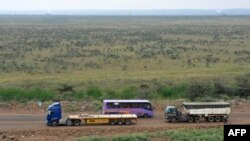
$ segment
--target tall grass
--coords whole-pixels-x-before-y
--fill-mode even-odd
[[[13,100],[22,102],[34,100],[42,101],[46,101],[53,100],[55,98],[56,94],[52,92],[40,89],[33,89],[29,90],[14,88],[1,88],[0,91],[0,100],[3,101],[11,101]]]
[[[235,80],[233,85],[228,85],[224,82],[212,81],[213,80],[207,81],[191,81],[184,83],[177,84],[171,85],[161,85],[156,87],[150,86],[149,87],[146,92],[141,92],[139,87],[132,86],[128,87],[113,89],[106,89],[104,90],[98,87],[90,87],[85,89],[79,90],[74,93],[62,93],[45,90],[37,88],[33,89],[9,88],[0,88],[0,101],[18,101],[23,102],[33,100],[45,101],[54,100],[66,100],[71,101],[76,100],[96,100],[101,101],[104,99],[135,99],[139,98],[144,99],[154,99],[156,100],[160,98],[165,99],[173,99],[186,98],[195,101],[214,101],[222,99],[225,100],[236,97],[244,98],[248,99],[250,96],[250,90],[249,92],[250,84],[250,74],[239,77]],[[147,95],[147,97],[144,96]]]
[[[168,131],[164,133],[163,132],[163,136],[165,136],[171,139],[171,141],[223,141],[223,129],[221,128],[209,128],[207,129],[190,129],[172,130]]]
[[[187,84],[178,84],[180,85],[170,86],[162,86],[159,90],[158,92],[165,98],[171,98],[173,99],[182,98],[186,96],[187,86],[188,88]]]
[[[80,139],[77,140],[80,141],[145,141],[152,140],[155,138],[165,140],[170,139],[168,140],[175,141],[223,141],[223,128],[206,128],[202,129],[181,129],[169,130],[158,132],[153,132],[149,133],[147,132],[127,135],[108,137],[87,137]]]
[[[137,97],[135,96],[139,96],[138,95],[137,91],[135,87],[131,87],[123,89],[119,97],[122,99],[133,99]]]
[[[101,90],[97,87],[92,87],[88,89],[87,90],[86,92],[87,96],[91,97],[98,98],[98,99],[102,97],[102,95],[103,95]]]

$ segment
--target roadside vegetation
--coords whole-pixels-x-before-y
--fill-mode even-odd
[[[229,83],[224,83],[218,79],[214,80],[201,81],[201,80],[186,81],[185,83],[174,84],[170,85],[148,85],[144,84],[137,87],[130,87],[118,89],[102,89],[98,87],[92,87],[80,90],[66,89],[65,91],[59,90],[51,91],[53,90],[46,90],[38,88],[31,89],[15,88],[0,88],[0,101],[10,102],[11,101],[27,102],[28,101],[58,101],[62,100],[75,101],[81,101],[96,100],[100,101],[104,99],[150,99],[154,100],[165,99],[185,99],[193,101],[204,101],[229,100],[235,98],[242,98],[249,99],[250,95],[250,73],[245,75],[238,76]]]
[[[166,131],[160,132],[156,132],[136,134],[119,136],[105,137],[88,137],[76,140],[79,141],[149,141],[155,139],[167,140],[172,141],[218,141],[223,141],[223,128],[204,128],[202,129],[171,129]]]

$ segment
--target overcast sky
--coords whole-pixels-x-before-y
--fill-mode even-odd
[[[97,10],[95,9],[107,10],[105,9],[115,10],[120,9],[118,10],[126,9],[124,10],[131,9],[228,9],[241,8],[250,9],[250,0],[0,0],[0,11],[17,10],[86,10],[90,9]]]

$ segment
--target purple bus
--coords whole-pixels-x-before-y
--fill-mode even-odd
[[[135,114],[139,117],[153,117],[153,108],[150,102],[151,101],[145,100],[103,100],[103,106],[102,110],[103,114],[120,114],[124,113],[131,114]]]

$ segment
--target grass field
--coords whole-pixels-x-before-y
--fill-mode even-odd
[[[68,85],[75,86],[74,89],[79,90],[95,86],[104,89],[120,89],[131,86],[136,87],[145,84],[152,88],[154,84],[163,85],[171,85],[197,79],[202,80],[206,80],[221,79],[226,84],[230,86],[235,76],[243,75],[250,72],[250,21],[249,17],[212,16],[204,17],[172,17],[160,16],[150,17],[144,16],[140,17],[120,16],[109,17],[87,16],[0,16],[0,88],[16,87],[21,88],[39,88],[51,90],[56,90],[64,85]]]
[[[203,129],[187,129],[169,130],[161,132],[156,132],[137,134],[126,135],[122,136],[102,137],[89,137],[76,140],[78,141],[148,141],[156,139],[160,140],[179,141],[223,141],[223,129],[221,128],[205,128]]]

